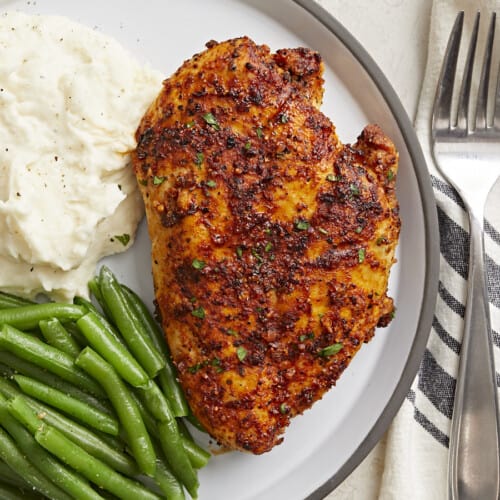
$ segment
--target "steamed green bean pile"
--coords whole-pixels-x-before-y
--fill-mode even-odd
[[[197,471],[207,464],[210,455],[194,441],[183,419],[192,417],[179,384],[161,331],[145,305],[133,291],[121,284],[107,267],[103,266],[89,287],[98,305],[78,296],[72,304],[50,302],[38,304],[0,291],[0,497],[6,499],[35,498],[92,500],[115,498],[135,500],[185,499],[185,491],[195,499],[199,484]]]

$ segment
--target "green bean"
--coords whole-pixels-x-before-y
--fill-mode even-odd
[[[148,380],[148,376],[141,366],[137,362],[124,345],[119,342],[114,335],[110,326],[105,319],[92,312],[89,312],[77,321],[77,325],[95,351],[101,355],[107,362],[111,364],[121,377],[133,386],[138,386],[146,384]]]
[[[184,491],[182,486],[166,464],[159,460],[158,459],[154,481],[168,500],[184,500],[185,498]]]
[[[25,305],[37,303],[34,300],[11,293],[3,291],[1,291],[0,294],[1,297],[7,298],[17,302],[22,305]]]
[[[0,309],[0,324],[8,324],[21,330],[28,330],[37,327],[39,322],[44,319],[57,318],[63,321],[75,320],[82,316],[86,311],[83,307],[72,304],[62,303],[48,302],[39,304],[31,304],[20,307],[15,307],[8,309]]]
[[[157,457],[155,474],[153,478],[156,484],[169,500],[184,499],[184,494],[182,486],[170,469],[164,458],[162,449],[159,445],[153,438],[159,435],[158,427],[154,418],[145,407],[142,402],[132,390],[130,394],[136,403],[147,430],[152,438],[152,443]]]
[[[100,268],[99,281],[101,292],[104,300],[111,314],[111,317],[124,339],[128,347],[134,356],[148,374],[149,376],[154,377],[165,365],[165,361],[143,329],[141,324],[137,320],[127,301],[119,283],[111,272],[105,265]]]
[[[9,378],[13,375],[15,374],[15,370],[8,366],[0,362],[0,374],[7,378]],[[4,351],[0,351],[0,353],[2,352]]]
[[[5,403],[6,408],[11,417],[28,429],[31,434],[34,434],[40,427],[44,425],[44,414],[36,411],[34,408],[30,407],[28,400],[22,396],[15,396],[14,398],[6,399],[2,394],[1,398]]]
[[[60,391],[42,383],[32,378],[21,375],[14,375],[14,379],[24,393],[42,402],[60,410],[64,413],[70,415],[86,425],[94,428],[111,435],[117,436],[119,432],[119,424],[117,420],[108,414],[102,412],[85,403],[65,394]]]
[[[173,412],[176,417],[182,417],[187,416],[189,412],[189,408],[183,391],[180,387],[179,383],[177,380],[177,374],[170,361],[168,358],[165,368],[160,371],[158,375],[158,382],[169,402]]]
[[[158,374],[158,381],[170,404],[173,412],[176,417],[186,416],[189,412],[189,408],[183,391],[177,379],[177,373],[172,361],[169,349],[162,331],[152,316],[147,307],[137,294],[127,287],[122,284],[122,289],[130,307],[134,312],[138,321],[142,324],[146,333],[156,347],[163,355],[166,361],[165,366]]]
[[[109,318],[112,318],[111,314],[106,303],[103,298],[99,283],[97,275],[88,282],[88,286],[91,293],[95,298],[99,304],[105,316]]]
[[[175,419],[165,397],[154,382],[150,381],[146,386],[137,388],[137,394],[151,414],[157,419],[158,431],[159,440],[168,462],[173,472],[176,476],[185,486],[185,487],[194,498],[199,484],[196,474],[183,446],[181,436]]]
[[[200,446],[194,441],[189,439],[184,436],[181,436],[182,445],[191,464],[195,469],[200,469],[206,466],[211,456],[212,455]]]
[[[46,420],[48,423],[61,430],[64,434],[78,442],[82,447],[87,448],[92,452],[100,455],[101,451],[104,453],[103,458],[106,462],[106,453],[115,456],[117,451],[124,448],[123,442],[116,437],[101,432],[97,430],[92,431],[52,408],[20,391],[18,387],[0,378],[0,393],[4,395],[11,400],[18,398],[26,404],[42,419]],[[123,458],[117,457],[118,467],[125,462]]]
[[[90,311],[92,317],[94,314],[99,320],[99,325],[106,330],[106,334],[110,336],[113,340],[121,345],[126,348],[126,344],[116,328],[111,322],[111,320],[106,316],[97,312]],[[145,373],[144,370],[141,371]],[[137,361],[136,362],[138,365]]]
[[[46,320],[41,320],[39,323],[39,327],[47,343],[61,350],[74,358],[79,354],[80,348],[75,340],[64,327],[57,318],[53,318]]]
[[[153,437],[157,437],[159,434],[158,428],[155,420],[134,392],[131,391],[130,394],[136,403],[146,427],[152,439],[152,443],[157,457],[155,474],[153,478],[156,484],[169,500],[178,498],[180,500],[184,499],[184,495],[182,486],[170,469],[164,458],[162,449]]]
[[[0,351],[0,371],[10,376],[19,373],[37,380],[64,393],[88,404],[99,410],[108,414],[112,414],[112,410],[108,403],[96,398],[84,391],[55,375],[6,351]],[[2,368],[2,364],[7,365]]]
[[[150,476],[154,476],[156,464],[156,457],[151,440],[136,404],[131,396],[130,392],[113,367],[91,348],[87,347],[81,353],[76,360],[76,364],[85,370],[96,379],[100,381],[111,402],[126,433],[129,446],[142,472]]]
[[[75,366],[73,358],[60,350],[46,344],[30,335],[8,325],[4,325],[0,330],[0,346],[12,353],[25,360],[33,363],[40,367],[44,368],[53,373],[83,389],[88,391],[97,396],[102,396],[103,392],[99,385],[91,378],[81,370]]]
[[[23,304],[20,304],[7,298],[5,298],[0,295],[0,309],[8,309],[16,307],[19,307]]]
[[[88,345],[88,343],[86,339],[82,333],[80,331],[75,322],[69,322],[64,324],[64,326],[68,332],[74,339],[78,344],[80,348],[82,348]]]
[[[132,289],[125,285],[121,284],[120,286],[139,319],[145,325],[147,334],[158,350],[164,354],[169,354],[168,346],[165,341],[165,338],[162,331],[155,320],[152,316],[147,306],[142,300]]]
[[[201,432],[206,434],[208,432],[207,431],[192,412],[191,413],[191,409],[186,417],[185,417],[188,422]]]
[[[31,488],[24,480],[21,476],[20,476],[13,470],[4,462],[0,459],[0,482],[20,489]]]
[[[90,486],[87,481],[77,474],[63,466],[42,448],[35,440],[32,434],[26,430],[24,426],[9,413],[7,402],[3,396],[0,396],[0,419],[2,427],[8,432],[15,441],[20,450],[28,459],[32,464],[55,483],[59,487],[67,493],[77,498],[84,500],[102,500],[102,497],[95,492]],[[34,418],[36,419],[34,412],[32,412]]]
[[[0,480],[0,497],[4,500],[22,500],[25,498],[23,492],[17,488],[4,483]]]
[[[0,481],[0,498],[3,500],[41,500],[43,497],[40,495],[35,496],[19,489],[18,487],[15,487]]]
[[[34,304],[34,302],[4,292],[0,292],[0,309],[10,309],[14,307],[20,307],[25,306],[29,304]]]
[[[165,395],[161,391],[158,386],[153,380],[149,380],[147,384],[136,388],[136,392],[156,420],[163,421],[176,421]]]
[[[154,418],[148,410],[142,401],[132,389],[130,394],[138,408],[147,430],[150,436],[158,436],[158,429],[156,424],[156,420]]]
[[[91,301],[79,296],[75,296],[73,300],[73,303],[80,306],[84,307],[89,312],[93,312],[96,314],[101,315],[101,314],[97,308]]]
[[[10,307],[17,307],[36,303],[29,299],[25,298],[5,292],[0,292],[0,304],[2,304],[0,307],[4,309],[3,304],[10,304]]]
[[[35,435],[37,442],[57,457],[63,462],[72,467],[101,488],[105,489],[125,500],[136,500],[139,498],[145,500],[158,500],[161,498],[144,488],[143,486],[136,482],[119,474],[104,463],[98,460],[67,438],[56,429],[50,426],[45,426],[37,431]]]
[[[177,419],[177,422],[181,436],[182,445],[193,467],[198,469],[204,467],[208,462],[211,455],[197,444],[196,444],[183,423],[182,424],[182,419]],[[157,422],[144,404],[141,398],[139,398],[135,392],[131,390],[131,394],[137,405],[150,436],[159,437],[159,432]]]
[[[196,498],[199,485],[197,475],[185,451],[175,420],[171,421],[158,422],[159,439],[166,458],[170,467],[175,475],[184,485],[192,497]]]
[[[4,395],[7,399],[9,399],[22,394],[20,390],[11,382],[7,380],[3,377],[0,377],[0,394]]]
[[[183,446],[193,467],[199,469],[205,466],[208,462],[211,456],[211,454],[197,444],[191,435],[185,424],[182,419],[177,419],[178,427],[181,435],[182,441]]]
[[[194,441],[194,440],[185,422],[184,418],[179,418],[177,419],[176,419],[178,426],[180,434],[186,439]]]
[[[33,466],[23,455],[14,442],[4,430],[0,428],[0,458],[10,467],[23,477],[24,480],[32,487],[53,500],[71,500],[71,497],[54,484],[44,475]]]
[[[197,491],[199,486],[199,482],[196,471],[187,454],[182,442],[182,438],[177,442],[173,441],[168,437],[172,435],[171,423],[162,422],[158,424],[160,444],[170,467],[175,476],[184,486],[193,498],[197,498]]]
[[[111,445],[104,441],[103,437],[92,432],[48,407],[29,397],[24,395],[14,387],[6,387],[0,378],[0,392],[9,398],[8,407],[13,416],[34,431],[40,425],[39,420],[53,426],[78,445],[94,456],[107,464],[111,467],[129,476],[135,476],[138,472],[136,465],[129,456],[119,450],[120,444]],[[38,420],[27,420],[33,410]]]

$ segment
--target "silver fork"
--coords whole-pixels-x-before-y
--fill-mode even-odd
[[[488,500],[500,498],[500,454],[497,392],[485,274],[483,228],[484,206],[489,192],[500,174],[500,87],[497,81],[492,121],[488,119],[489,100],[488,91],[490,77],[496,17],[492,14],[488,31],[476,103],[476,113],[471,112],[473,71],[474,62],[479,59],[476,51],[480,17],[477,13],[464,69],[455,117],[452,112],[453,92],[465,13],[461,12],[457,17],[450,36],[437,89],[432,118],[432,137],[434,158],[441,172],[459,193],[468,210],[470,234],[470,252],[466,310],[450,437],[448,480],[450,499]]]

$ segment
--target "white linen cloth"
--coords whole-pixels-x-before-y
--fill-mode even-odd
[[[329,496],[327,500],[369,500],[373,499],[392,500],[442,500],[447,498],[447,474],[448,444],[456,374],[458,370],[459,353],[462,334],[468,261],[468,222],[462,203],[452,188],[444,181],[434,165],[430,149],[430,117],[438,78],[449,34],[458,12],[462,10],[466,13],[464,31],[465,36],[470,33],[475,13],[481,11],[483,29],[488,25],[491,11],[496,10],[500,18],[500,0],[434,0],[431,5],[427,2],[415,2],[411,8],[415,11],[420,7],[425,20],[431,6],[427,59],[420,98],[416,107],[415,127],[427,161],[436,197],[440,230],[441,265],[439,291],[432,329],[426,351],[418,374],[406,399],[385,436],[357,469]],[[485,241],[487,257],[488,283],[497,377],[499,382],[500,353],[500,189],[496,188],[490,195],[485,218]],[[391,80],[411,117],[413,111],[411,97],[406,94],[408,88],[416,91],[414,78],[418,72],[409,71],[406,75],[399,74]],[[342,21],[340,10],[342,0],[318,0],[324,7]],[[384,0],[384,9],[401,7],[405,0]],[[377,62],[377,50],[366,46]],[[399,32],[399,37],[411,37],[412,33]],[[395,68],[386,59],[387,68]],[[372,34],[374,42],[381,35]],[[362,2],[353,3],[361,9]],[[387,30],[399,28],[387,25]],[[400,43],[410,44],[407,39]],[[351,30],[356,37],[356,29]]]

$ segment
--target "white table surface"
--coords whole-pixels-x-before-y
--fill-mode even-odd
[[[316,0],[350,31],[353,36],[359,41],[380,67],[393,85],[410,117],[414,118],[417,106],[420,88],[424,73],[426,60],[430,13],[432,0]]]

